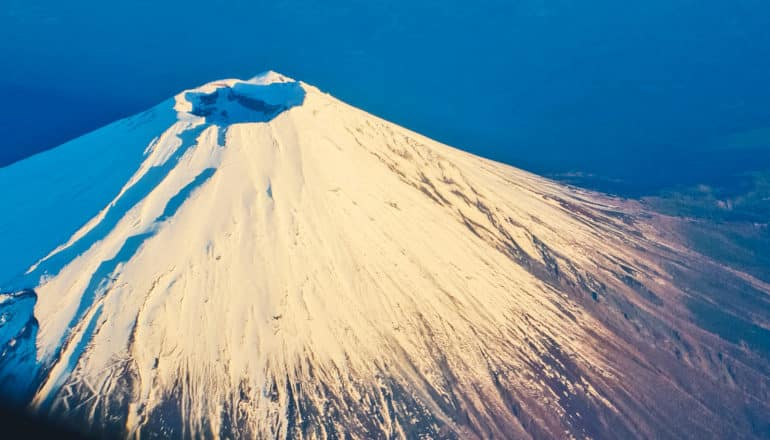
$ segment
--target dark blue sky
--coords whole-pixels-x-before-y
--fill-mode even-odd
[[[539,172],[582,170],[645,183],[709,179],[717,174],[770,165],[770,122],[770,3],[765,0],[653,0],[620,2],[615,0],[395,1],[364,0],[348,1],[64,1],[4,0],[0,9],[0,96],[0,167],[148,107],[181,90],[221,77],[247,77],[270,68],[313,84],[354,105],[454,146]]]

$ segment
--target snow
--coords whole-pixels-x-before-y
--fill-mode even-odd
[[[142,161],[145,147],[156,137],[161,135],[176,119],[176,114],[167,101],[145,112],[112,124],[100,130],[8,167],[0,168],[0,200],[6,214],[0,216],[0,286],[0,290],[12,290],[19,287],[12,280],[24,272],[32,262],[43,257],[57,245],[67,240],[73,231],[99,212],[117,192]]]
[[[622,262],[646,268],[646,273],[665,274],[651,248],[650,232],[610,213],[638,214],[621,201],[568,188],[528,173],[453,149],[353,108],[312,87],[271,71],[247,81],[221,80],[182,93],[145,114],[124,120],[46,153],[0,171],[0,202],[24,216],[0,216],[1,257],[0,278],[11,289],[35,288],[34,314],[41,326],[34,340],[37,367],[45,373],[32,401],[33,408],[50,414],[85,406],[89,424],[104,422],[98,410],[126,397],[124,423],[128,435],[158,428],[157,415],[170,401],[180,406],[181,425],[192,435],[215,436],[235,428],[244,437],[290,436],[302,418],[319,429],[362,430],[356,436],[423,432],[437,436],[440,425],[462,436],[530,435],[500,387],[516,395],[522,410],[537,416],[544,432],[561,433],[564,415],[572,410],[565,396],[581,392],[585,401],[579,413],[597,411],[609,420],[619,415],[605,381],[624,371],[597,341],[613,341],[613,353],[628,359],[635,350],[563,286],[587,284],[593,276],[611,291],[629,291],[610,271]],[[656,307],[629,293],[628,301],[642,311]],[[661,292],[664,302],[675,307],[679,291]],[[487,425],[486,435],[471,431]]]

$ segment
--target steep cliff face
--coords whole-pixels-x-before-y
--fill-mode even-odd
[[[148,437],[325,438],[750,438],[770,435],[769,286],[747,275],[726,269],[681,245],[669,218],[649,213],[634,203],[568,187],[440,144],[351,107],[310,86],[271,72],[247,81],[223,80],[183,93],[149,111],[107,127],[49,152],[0,170],[0,200],[15,214],[0,221],[4,252],[0,306],[0,390],[44,414],[67,420],[93,433]],[[60,170],[62,158],[75,158],[68,169]],[[23,249],[28,234],[36,234],[31,245]]]

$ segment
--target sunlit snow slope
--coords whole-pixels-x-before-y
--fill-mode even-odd
[[[182,93],[146,112],[0,170],[0,324],[0,393],[4,398],[92,433],[133,437],[336,438],[746,438],[770,436],[769,285],[719,265],[681,246],[670,219],[649,213],[637,204],[572,188],[440,144],[347,105],[309,85],[270,72],[247,81],[222,80]]]

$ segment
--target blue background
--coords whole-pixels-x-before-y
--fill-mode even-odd
[[[666,185],[719,179],[748,169],[770,167],[770,3],[765,0],[604,0],[434,1],[380,0],[328,1],[58,1],[3,0],[0,10],[0,167],[153,105],[181,90],[221,77],[248,77],[270,68],[317,86],[354,105],[451,145],[543,174],[580,170],[623,180],[633,192],[651,191]]]

